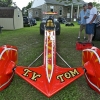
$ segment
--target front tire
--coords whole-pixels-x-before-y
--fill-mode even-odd
[[[56,35],[60,35],[60,23],[56,23]]]
[[[40,34],[43,35],[44,35],[44,23],[40,23]],[[43,29],[42,30],[42,28],[43,28]]]

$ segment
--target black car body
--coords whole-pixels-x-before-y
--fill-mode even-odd
[[[58,18],[59,23],[65,24],[66,23],[66,19],[61,17]]]
[[[31,23],[29,18],[26,16],[24,16],[23,19],[23,25],[26,26],[30,26],[28,27],[32,26],[32,23]]]
[[[31,20],[30,18],[30,21],[32,25],[32,26],[37,25],[37,23],[36,19],[32,18]]]
[[[43,26],[45,26],[48,19],[49,18],[43,18],[40,24],[40,34],[44,34],[45,27]],[[58,35],[60,35],[60,23],[56,20],[58,19],[53,19],[53,20],[55,27],[57,36]]]

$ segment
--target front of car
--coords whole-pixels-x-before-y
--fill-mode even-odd
[[[26,26],[30,26],[28,27],[32,26],[30,20],[27,16],[24,16],[23,19],[23,25]]]
[[[37,25],[37,23],[36,19],[32,18],[30,20],[32,24],[32,26]]]
[[[55,16],[51,16],[50,14],[50,16],[43,18],[40,24],[40,34],[44,34],[44,26],[49,18],[51,18],[53,20],[55,27],[57,36],[58,35],[60,34],[60,24],[56,18],[53,17]]]

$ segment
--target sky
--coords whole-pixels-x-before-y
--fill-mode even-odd
[[[32,0],[13,0],[11,1],[16,2],[16,5],[21,9],[24,7],[26,7],[30,1],[34,1]]]
[[[11,1],[16,2],[16,5],[21,9],[24,7],[26,7],[30,1],[35,1],[33,0],[13,0]],[[90,2],[95,0],[84,0],[86,3],[87,1]],[[100,3],[100,0],[96,0],[94,1],[99,1]],[[41,1],[42,0],[40,0],[40,1]]]

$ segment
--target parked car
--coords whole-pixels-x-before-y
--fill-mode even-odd
[[[30,18],[30,21],[32,25],[32,26],[37,25],[37,23],[36,19],[32,18],[31,20]]]
[[[27,16],[24,16],[23,19],[23,25],[26,26],[30,26],[28,27],[32,26],[32,22],[30,20]]]
[[[66,19],[61,17],[58,18],[59,23],[63,23],[62,24],[66,23]]]

